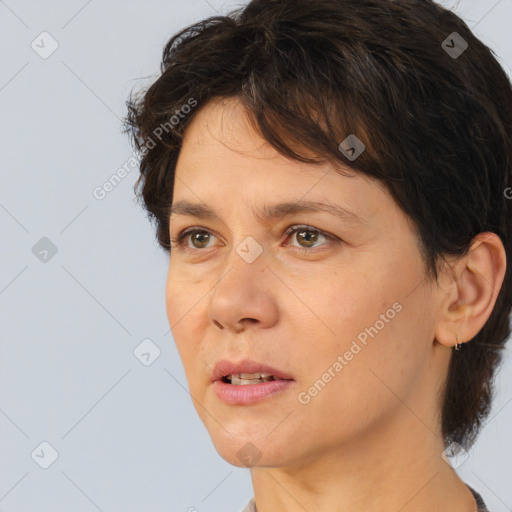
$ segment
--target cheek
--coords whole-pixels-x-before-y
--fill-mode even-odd
[[[186,335],[188,331],[192,334],[197,325],[198,320],[197,314],[203,304],[202,301],[206,299],[205,295],[209,288],[196,277],[189,276],[181,270],[180,270],[176,264],[169,266],[166,283],[165,294],[166,310],[169,324],[173,333],[178,337],[176,333],[180,332]]]
[[[183,277],[183,273],[179,271],[176,263],[170,263],[168,269],[166,280],[165,294],[167,314],[170,321],[170,325],[176,324],[180,317],[184,315],[184,311],[190,299],[189,294],[183,292],[187,290],[193,290],[193,289],[188,282],[188,287],[186,281]]]
[[[200,313],[200,304],[201,296],[204,296],[204,290],[190,282],[185,282],[175,277],[175,274],[171,269],[168,274],[166,285],[165,298],[167,316],[172,335],[180,356],[184,368],[187,376],[193,371],[192,367],[197,358],[201,345],[200,346],[201,337],[200,333],[202,320],[198,316]]]
[[[327,345],[325,351],[309,351],[308,357],[304,357],[303,368],[310,368],[302,380],[300,391],[306,392],[308,396],[301,395],[301,408],[304,427],[316,432],[323,432],[325,439],[342,437],[346,439],[378,426],[384,418],[394,414],[403,405],[397,396],[406,399],[406,394],[413,391],[421,374],[419,368],[422,364],[417,353],[409,350],[400,350],[402,326],[398,324],[402,320],[398,316],[372,339],[369,335],[366,346],[354,337],[339,339],[335,348]],[[303,404],[306,399],[309,403]]]
[[[426,365],[429,358],[429,316],[421,289],[409,295],[413,279],[400,281],[391,276],[375,274],[371,280],[346,276],[341,286],[339,280],[335,286],[326,287],[312,299],[316,314],[316,337],[311,323],[308,331],[311,335],[301,337],[301,354],[299,366],[307,369],[303,376],[301,390],[306,391],[313,385],[312,393],[318,393],[311,400],[320,409],[328,408],[342,418],[351,416],[351,421],[360,422],[397,402],[394,393],[400,396],[407,394],[426,369]],[[310,325],[305,321],[303,327]]]

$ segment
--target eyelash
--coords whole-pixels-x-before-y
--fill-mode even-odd
[[[185,245],[185,238],[193,233],[197,232],[211,234],[210,231],[202,228],[194,227],[182,230],[178,235],[177,239],[170,239],[174,245],[171,246],[181,251],[197,252],[205,249],[197,249],[190,248]],[[330,241],[335,241],[337,238],[313,227],[305,225],[294,225],[286,230],[285,235],[287,238],[293,233],[301,231],[308,231],[322,236]],[[292,246],[302,254],[310,254],[316,252],[312,249],[307,249],[302,247]]]

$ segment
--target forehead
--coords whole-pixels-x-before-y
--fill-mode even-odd
[[[204,218],[215,218],[217,207],[229,207],[230,202],[251,205],[253,214],[261,219],[275,218],[295,213],[327,212],[349,221],[362,223],[375,214],[375,210],[387,206],[383,202],[390,200],[390,196],[382,183],[362,173],[341,165],[337,168],[331,163],[314,164],[301,162],[282,155],[257,133],[251,124],[243,107],[236,99],[217,99],[204,106],[196,115],[187,128],[176,167],[172,211],[172,215],[192,215]]]

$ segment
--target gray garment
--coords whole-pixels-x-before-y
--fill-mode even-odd
[[[257,512],[256,509],[254,498],[255,497],[253,497],[241,512]]]
[[[478,507],[477,512],[489,512],[481,496],[475,490],[468,486],[468,487],[473,494]],[[257,512],[255,502],[253,497],[241,512]]]
[[[489,511],[479,493],[478,493],[468,485],[466,484],[470,490],[473,494],[475,498],[478,508],[477,512],[489,512]]]

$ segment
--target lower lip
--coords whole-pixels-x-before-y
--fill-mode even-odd
[[[264,399],[271,395],[287,390],[294,384],[293,380],[270,381],[256,384],[244,385],[234,385],[218,380],[213,383],[214,390],[218,398],[224,402],[231,405],[246,405],[254,403]]]

